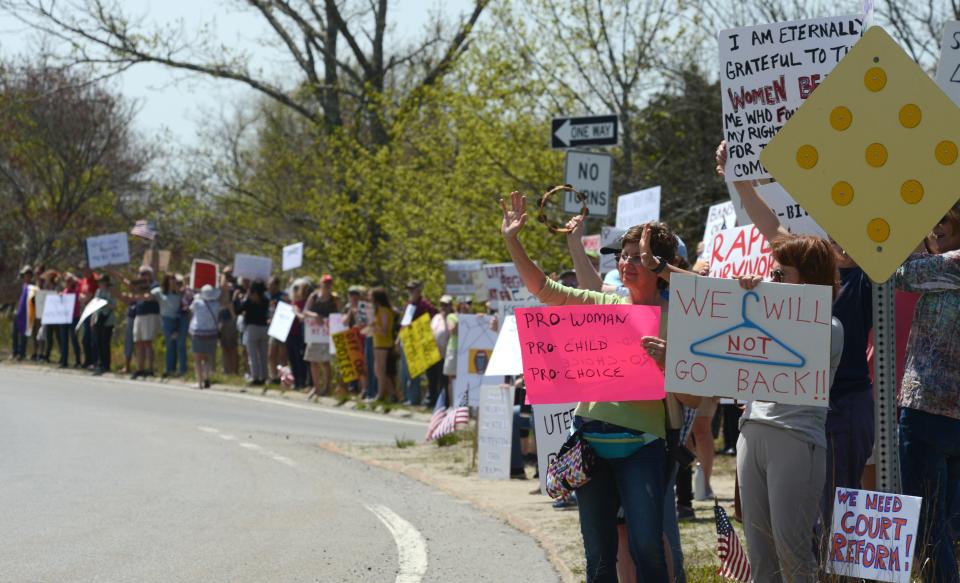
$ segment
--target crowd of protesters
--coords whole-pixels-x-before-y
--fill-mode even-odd
[[[737,277],[744,290],[766,281],[827,286],[834,294],[830,346],[830,406],[825,408],[762,402],[720,405],[720,399],[669,393],[667,400],[579,403],[573,427],[601,458],[590,481],[576,491],[575,501],[558,501],[557,507],[578,506],[589,581],[685,581],[678,521],[692,516],[690,467],[683,450],[692,450],[699,461],[701,500],[710,497],[716,422],[723,426],[725,452],[737,456],[737,517],[742,519],[754,581],[816,581],[823,548],[815,538],[829,532],[834,488],[870,487],[869,462],[874,449],[874,403],[871,371],[872,283],[835,240],[790,233],[757,193],[753,182],[734,182],[746,212],[773,248],[771,271]],[[222,271],[218,285],[191,289],[181,274],[167,273],[160,279],[145,265],[131,278],[114,271],[96,272],[81,264],[76,274],[26,266],[19,273],[23,285],[13,320],[13,358],[49,362],[56,343],[61,367],[75,366],[100,374],[112,370],[113,335],[123,338],[123,371],[134,378],[155,376],[157,338],[163,336],[163,377],[185,376],[192,354],[197,388],[209,388],[218,368],[228,375],[245,375],[250,386],[287,385],[318,398],[339,386],[360,398],[432,407],[443,394],[448,404],[457,367],[458,315],[481,310],[470,300],[443,295],[436,306],[424,297],[422,281],[408,281],[404,300],[395,305],[384,287],[348,286],[346,302],[334,292],[334,277],[256,280],[235,277],[230,266]],[[899,291],[898,356],[899,455],[903,492],[924,497],[916,554],[927,559],[921,575],[925,581],[956,583],[959,579],[954,550],[960,531],[960,298],[960,202],[946,214],[892,278]],[[502,236],[525,287],[546,305],[601,304],[653,305],[667,311],[671,273],[706,275],[709,265],[688,258],[686,245],[662,221],[631,226],[616,246],[601,251],[616,254],[617,268],[603,279],[582,244],[583,217],[569,221],[567,241],[574,270],[549,278],[526,253],[518,237],[527,220],[526,198],[515,192],[503,206]],[[333,318],[362,331],[366,366],[357,380],[345,385],[337,380],[329,341],[307,342],[306,323]],[[401,326],[426,314],[442,359],[421,376],[411,377],[399,338]],[[37,290],[77,296],[72,324],[45,325],[34,302]],[[267,334],[279,303],[290,304],[297,318],[283,342]],[[642,338],[642,349],[663,368],[668,342],[664,324],[657,335]],[[81,312],[95,298],[105,305],[78,327]],[[717,172],[722,174],[727,150],[722,143],[717,151]]]

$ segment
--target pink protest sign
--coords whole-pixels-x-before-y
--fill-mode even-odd
[[[665,397],[663,372],[641,346],[641,337],[659,335],[660,307],[627,305],[585,305],[535,308],[517,308],[516,313],[528,402],[532,404],[551,404],[576,402],[650,400],[659,400]]]

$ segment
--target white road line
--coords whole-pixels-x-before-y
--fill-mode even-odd
[[[236,439],[236,437],[230,434],[220,434],[217,436],[224,440],[228,441],[232,441]]]
[[[290,467],[296,467],[296,464],[290,459],[280,455],[276,454],[271,454],[271,458]]]
[[[256,444],[251,443],[247,442],[240,442],[237,444],[241,447],[252,450],[257,451],[263,450],[262,449],[262,447]]]
[[[385,506],[379,505],[366,505],[367,509],[371,511],[386,527],[394,538],[398,551],[399,559],[399,569],[394,583],[420,583],[426,572],[428,563],[426,541],[420,532],[411,524]]]
[[[293,468],[298,467],[292,460],[286,457],[265,449],[261,446],[257,444],[246,442],[237,442],[239,446],[249,450],[260,452],[274,460]],[[214,434],[226,441],[232,441],[237,440],[235,436],[228,434],[221,434],[218,429],[206,426],[198,426],[199,430],[206,433]]]
[[[203,432],[215,434],[219,433],[219,430],[216,429],[211,427],[203,426],[198,426],[198,429]]]

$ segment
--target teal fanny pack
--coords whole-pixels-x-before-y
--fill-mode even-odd
[[[605,459],[617,459],[629,457],[648,444],[658,439],[655,435],[644,433],[605,433],[583,432],[583,436],[589,443],[599,457]]]

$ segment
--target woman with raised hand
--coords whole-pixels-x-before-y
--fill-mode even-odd
[[[896,273],[894,280],[898,289],[923,293],[916,306],[908,342],[904,374],[898,396],[900,460],[903,493],[923,497],[916,555],[930,560],[930,565],[921,571],[925,582],[956,583],[960,578],[950,533],[950,522],[960,520],[957,509],[960,504],[960,339],[957,334],[960,324],[960,201],[933,227],[934,243],[939,255],[929,254],[922,242]]]
[[[664,407],[660,401],[581,402],[576,409],[575,426],[584,436],[617,433],[631,451],[623,451],[621,456],[599,460],[591,480],[577,490],[578,507],[587,563],[587,582],[617,581],[617,511],[622,505],[626,518],[630,551],[637,569],[637,581],[657,583],[668,580],[664,551],[662,522],[664,485],[665,435]],[[518,237],[527,219],[526,198],[517,192],[512,192],[509,205],[500,200],[503,216],[501,231],[513,261],[526,288],[546,305],[629,304],[665,306],[658,292],[656,274],[640,266],[640,238],[644,227],[633,226],[624,236],[618,267],[623,284],[630,292],[628,297],[588,290],[569,288],[547,278],[544,273],[527,255]],[[676,254],[676,238],[663,223],[651,223],[648,230],[653,233],[653,248],[659,256],[672,257]],[[644,337],[643,344],[648,353],[662,368],[665,355],[665,343],[658,338]]]
[[[859,489],[865,465],[873,450],[874,436],[874,404],[867,357],[868,338],[872,327],[872,284],[864,272],[834,240],[826,240],[833,252],[840,276],[839,286],[832,308],[832,315],[842,323],[844,334],[844,344],[841,358],[830,389],[830,402],[825,428],[827,443],[826,470],[821,508],[825,530],[829,532],[835,487]],[[768,241],[792,234],[780,222],[778,217],[760,196],[751,181],[737,181],[733,183],[750,218]],[[717,171],[722,177],[727,155],[725,142],[721,142],[716,153]]]

